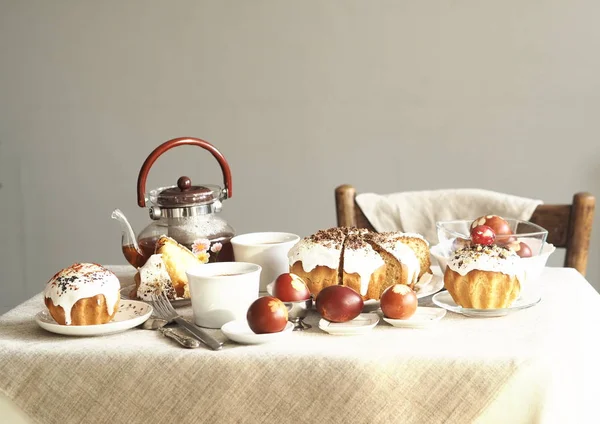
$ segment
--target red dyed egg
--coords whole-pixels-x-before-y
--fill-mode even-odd
[[[519,257],[523,258],[527,258],[533,256],[532,252],[529,246],[524,242],[519,242],[515,241],[506,245],[507,248],[515,252]]]
[[[500,238],[500,236],[512,235],[513,233],[510,226],[508,222],[501,217],[497,215],[488,215],[477,218],[473,221],[471,225],[471,229],[472,229],[480,225],[484,225],[490,227],[495,233],[497,238]]]
[[[493,244],[496,238],[496,234],[491,227],[484,225],[479,225],[471,229],[471,239],[473,243],[478,244],[485,245],[489,245]]]
[[[364,302],[361,296],[356,291],[349,287],[338,285],[333,285],[325,288],[318,293],[316,300],[316,309],[321,316],[328,321],[341,323],[349,321],[357,317],[362,311],[364,306]]]
[[[252,331],[257,334],[274,333],[282,331],[287,324],[288,318],[288,310],[281,300],[270,296],[265,296],[259,298],[252,303],[247,312],[247,318],[248,324]]]
[[[303,280],[298,275],[291,273],[284,273],[279,275],[275,281],[273,287],[273,295],[284,302],[288,302],[301,301],[310,298],[311,293]]]
[[[400,284],[396,284],[389,287],[382,293],[380,301],[380,306],[384,315],[388,318],[397,319],[408,319],[417,311],[418,300],[415,292],[405,285]]]

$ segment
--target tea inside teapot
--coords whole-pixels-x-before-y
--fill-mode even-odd
[[[206,258],[206,262],[228,262],[234,260],[232,246],[230,241],[233,235],[223,235],[209,240],[210,243],[207,249],[203,252],[194,249],[194,243],[189,244],[178,242],[196,254]],[[122,250],[125,257],[130,264],[137,268],[143,266],[151,255],[155,253],[156,243],[162,234],[155,237],[151,237],[138,240],[138,250],[134,244],[126,244],[122,246]]]

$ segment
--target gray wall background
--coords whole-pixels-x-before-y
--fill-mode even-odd
[[[333,189],[341,183],[352,183],[361,191],[385,192],[458,187],[477,187],[542,199],[547,203],[568,203],[575,191],[587,190],[600,195],[600,54],[599,1],[446,0],[430,1],[141,1],[0,0],[0,235],[0,313],[40,291],[52,274],[78,260],[109,264],[122,263],[119,226],[109,218],[113,207],[122,208],[138,231],[148,222],[146,210],[137,207],[135,189],[138,171],[147,154],[161,142],[180,136],[196,136],[214,143],[231,162],[235,195],[224,204],[224,215],[239,233],[263,230],[285,230],[305,235],[335,224]],[[209,154],[191,146],[169,151],[156,163],[149,178],[149,187],[171,184],[182,174],[190,175],[195,182],[220,183],[219,167]],[[597,288],[600,275],[600,226],[597,221],[587,277]],[[560,264],[563,256],[557,253],[550,265]]]

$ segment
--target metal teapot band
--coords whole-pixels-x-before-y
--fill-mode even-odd
[[[150,208],[150,217],[153,219],[159,219],[160,217],[173,218],[184,218],[209,214],[212,213],[221,211],[220,202],[215,202],[210,204],[194,206],[173,208],[162,208],[155,206]]]

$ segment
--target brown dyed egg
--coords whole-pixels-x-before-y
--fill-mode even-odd
[[[496,239],[495,244],[506,247],[509,244],[514,243],[518,240],[515,236],[509,235],[505,235],[501,236],[497,236]]]
[[[274,333],[279,332],[283,330],[287,324],[288,318],[288,310],[281,300],[271,296],[265,296],[259,298],[252,303],[247,312],[247,320],[250,328],[255,334]]]
[[[519,242],[515,241],[506,245],[505,247],[515,252],[519,257],[523,258],[527,258],[533,256],[530,247],[524,242]]]
[[[382,293],[380,301],[380,306],[384,315],[388,318],[395,319],[408,319],[417,311],[418,300],[415,292],[406,285],[396,284],[389,287]]]
[[[298,275],[291,273],[283,273],[276,278],[273,287],[273,295],[284,302],[289,302],[302,301],[310,298],[311,293],[305,283]]]
[[[470,228],[472,229],[480,225],[484,225],[489,227],[493,230],[496,235],[496,241],[505,239],[501,236],[508,236],[513,234],[513,233],[508,222],[501,217],[497,215],[487,215],[478,218],[473,221]]]
[[[348,286],[334,285],[325,288],[318,293],[316,300],[316,309],[321,316],[328,321],[341,323],[349,321],[357,317],[362,311],[364,306],[364,302],[360,294]]]

